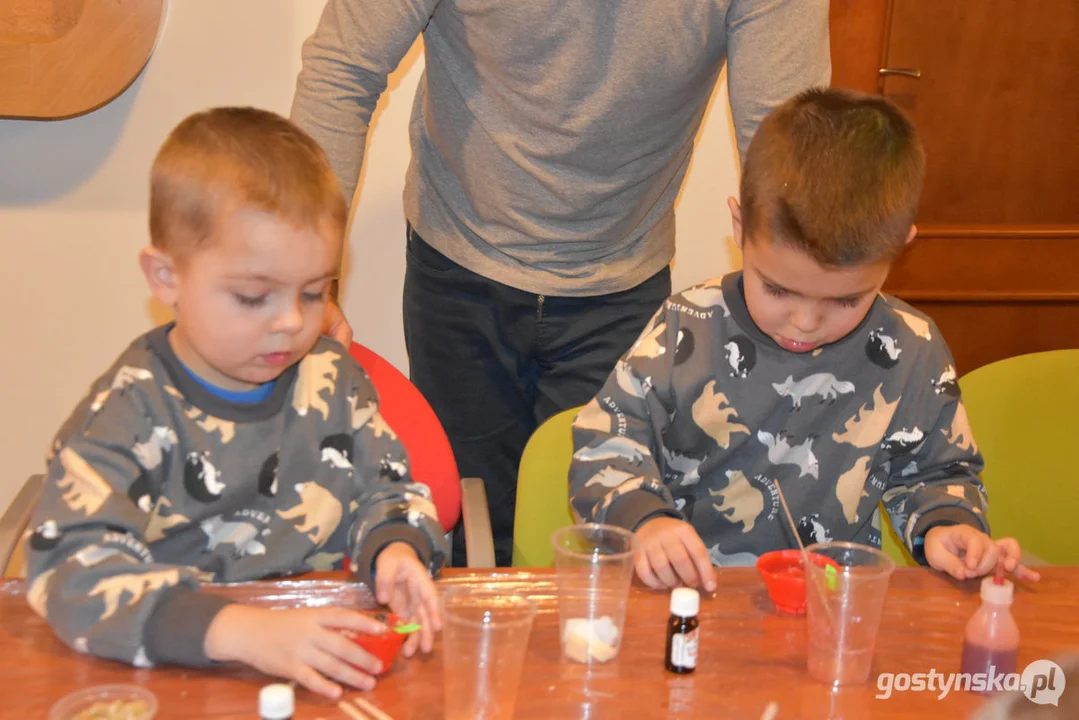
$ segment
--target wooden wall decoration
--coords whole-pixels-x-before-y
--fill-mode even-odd
[[[0,116],[42,119],[58,119],[86,113],[111,101],[132,83],[149,60],[163,16],[165,0],[1,0],[0,5]]]
[[[1079,83],[1075,82],[1079,58],[1079,3],[1054,0],[831,0],[833,85],[882,94],[900,106],[917,125],[927,152],[927,177],[918,218],[919,237],[895,266],[885,289],[911,303],[934,318],[952,349],[960,374],[1008,356],[1051,349],[1079,348],[1079,192],[1075,178],[1079,172]]]

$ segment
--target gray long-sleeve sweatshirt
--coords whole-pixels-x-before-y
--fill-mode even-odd
[[[706,544],[715,565],[745,565],[766,551],[797,547],[797,541],[782,511],[776,486],[781,487],[803,542],[850,541],[881,547],[880,504],[882,500],[894,526],[917,560],[925,559],[918,541],[932,525],[965,523],[987,532],[985,489],[977,476],[983,465],[962,404],[950,353],[931,320],[896,298],[879,296],[858,328],[844,338],[811,353],[789,353],[760,331],[750,316],[740,287],[741,273],[733,273],[676,294],[661,307],[636,344],[623,357],[596,398],[581,411],[574,424],[575,455],[570,469],[571,503],[581,518],[633,528],[655,515],[678,517],[690,522]]]
[[[189,374],[170,348],[167,325],[138,338],[96,383],[56,438],[28,545],[30,606],[47,619],[59,637],[78,651],[148,666],[156,663],[207,664],[203,646],[208,626],[228,600],[199,590],[201,582],[232,582],[342,567],[349,558],[355,573],[369,583],[376,554],[390,542],[409,542],[433,574],[440,570],[449,552],[427,487],[411,481],[405,449],[380,415],[374,386],[341,345],[324,337],[304,359],[279,377],[269,398],[253,403],[234,403],[216,396]]]
[[[317,30],[306,44],[291,117],[322,143],[349,199],[357,185],[371,115],[392,72],[421,31],[425,39],[426,69],[415,98],[410,126],[412,156],[404,193],[406,217],[429,244],[452,260],[488,278],[532,293],[568,296],[598,295],[632,288],[671,262],[674,251],[674,203],[689,166],[694,140],[724,61],[728,63],[728,87],[739,148],[743,153],[764,114],[800,90],[830,82],[827,0],[530,0],[329,0]]]

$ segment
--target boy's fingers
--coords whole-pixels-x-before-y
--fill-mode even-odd
[[[979,532],[973,532],[968,539],[964,559],[964,564],[967,569],[967,577],[980,577],[992,572],[997,565],[999,553],[996,546],[989,537]]]
[[[414,632],[407,637],[402,649],[402,654],[407,658],[412,657],[415,653],[420,641],[420,632]]]
[[[433,632],[439,632],[442,628],[442,621],[437,592],[432,589],[430,592],[430,597],[426,604],[426,608],[428,616],[428,621]]]
[[[689,587],[696,587],[699,583],[695,566],[682,542],[676,538],[669,546],[665,546],[665,552],[673,570],[682,583]]]
[[[376,577],[376,597],[379,603],[386,605],[390,603],[396,581],[397,567],[395,563],[388,563],[386,567],[380,567]]]
[[[434,633],[434,629],[430,614],[425,606],[421,604],[418,608],[416,621],[422,626],[418,633],[421,637],[420,644],[421,650],[425,653],[430,653],[433,647]]]
[[[963,560],[957,556],[952,556],[947,561],[945,565],[945,570],[956,579],[963,580],[968,578],[968,570]]]
[[[638,552],[636,562],[636,571],[638,576],[645,585],[653,589],[660,589],[661,585],[653,573],[646,553],[642,550]]]
[[[1018,541],[1014,538],[1004,538],[995,543],[1006,571],[1014,573],[1018,579],[1033,582],[1040,580],[1040,573],[1037,572],[1022,564],[1022,553]]]
[[[340,307],[336,302],[331,300],[326,306],[323,321],[323,333],[338,341],[346,347],[350,345],[353,338],[353,332]]]
[[[685,540],[687,549],[691,558],[695,564],[704,589],[710,592],[716,590],[716,576],[714,567],[707,549],[697,533],[693,531],[690,537]]]
[[[326,679],[315,670],[306,664],[299,663],[291,674],[291,678],[314,693],[336,700],[342,696],[342,687]]]
[[[998,562],[998,555],[993,549],[984,554],[976,569],[974,570],[973,575],[977,577],[983,576],[992,573],[995,569]]]
[[[381,671],[380,663],[377,659],[357,644],[337,633],[331,631],[319,636],[315,639],[315,646],[318,651],[339,659],[368,673],[374,674]]]
[[[386,626],[374,618],[366,614],[342,608],[324,608],[319,611],[319,622],[323,627],[349,629],[369,633],[379,633],[385,631]]]
[[[1004,538],[996,542],[996,547],[1002,562],[1004,564],[1007,571],[1014,571],[1019,564],[1021,557],[1021,553],[1018,542],[1013,538]]]
[[[354,667],[327,652],[316,650],[313,654],[311,666],[316,670],[328,678],[361,690],[372,690],[375,684],[374,678],[358,670]]]
[[[942,544],[939,548],[932,549],[927,546],[926,550],[927,554],[927,559],[932,567],[948,574],[957,579],[961,580],[966,579],[966,567],[963,560],[947,545]]]
[[[662,588],[669,588],[677,585],[677,579],[671,567],[664,548],[660,545],[656,545],[649,548],[648,555],[653,572],[660,583]]]
[[[968,536],[964,538],[965,552],[965,564],[968,569],[973,570],[978,569],[984,554],[985,548],[978,538]]]
[[[413,604],[425,615],[423,627],[429,630],[432,635],[441,627],[438,608],[438,596],[433,583],[427,573],[426,568],[421,567],[414,577],[413,593],[416,599]]]
[[[695,530],[685,522],[680,522],[678,528],[678,532],[669,536],[665,545],[665,551],[673,567],[685,585],[689,587],[699,587],[703,582],[703,578],[699,576],[696,562],[692,555],[691,544],[696,535]]]
[[[1040,581],[1040,573],[1029,568],[1021,564],[1018,564],[1014,572],[1017,578],[1027,581],[1034,582]]]
[[[353,332],[348,322],[342,321],[332,327],[329,332],[329,336],[343,345],[347,347],[351,344],[353,337]]]
[[[434,631],[426,603],[427,599],[424,595],[424,590],[426,575],[417,574],[409,579],[410,597],[408,617],[409,622],[414,622],[421,626],[419,630],[411,634],[406,643],[406,647],[409,651],[405,657],[411,657],[415,652],[417,644],[424,653],[429,652],[433,644]]]

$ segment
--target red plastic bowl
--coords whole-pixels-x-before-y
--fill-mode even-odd
[[[806,586],[801,550],[788,549],[766,553],[758,558],[756,566],[766,586],[769,595],[778,611],[794,615],[803,615],[806,610]],[[823,567],[828,564],[835,565],[834,561],[820,555],[811,555],[813,562]]]
[[[396,657],[408,636],[408,633],[398,633],[391,629],[407,622],[390,612],[375,612],[367,614],[386,625],[388,629],[384,632],[375,634],[356,631],[348,629],[338,629],[339,633],[354,642],[381,662],[382,669],[381,675],[389,671]]]

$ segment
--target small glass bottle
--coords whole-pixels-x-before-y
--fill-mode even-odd
[[[698,617],[700,598],[697,590],[690,588],[677,588],[671,593],[670,608],[671,615],[667,627],[665,666],[668,671],[680,674],[692,673],[696,669],[699,635],[699,624]]]
[[[1020,636],[1018,626],[1009,609],[1013,601],[1014,585],[999,572],[996,576],[984,578],[981,585],[981,596],[982,604],[966,625],[960,673],[993,675],[998,676],[1016,672],[1017,658]]]
[[[263,687],[259,694],[259,715],[262,720],[291,720],[294,714],[295,700],[293,686],[286,684],[271,684]]]

